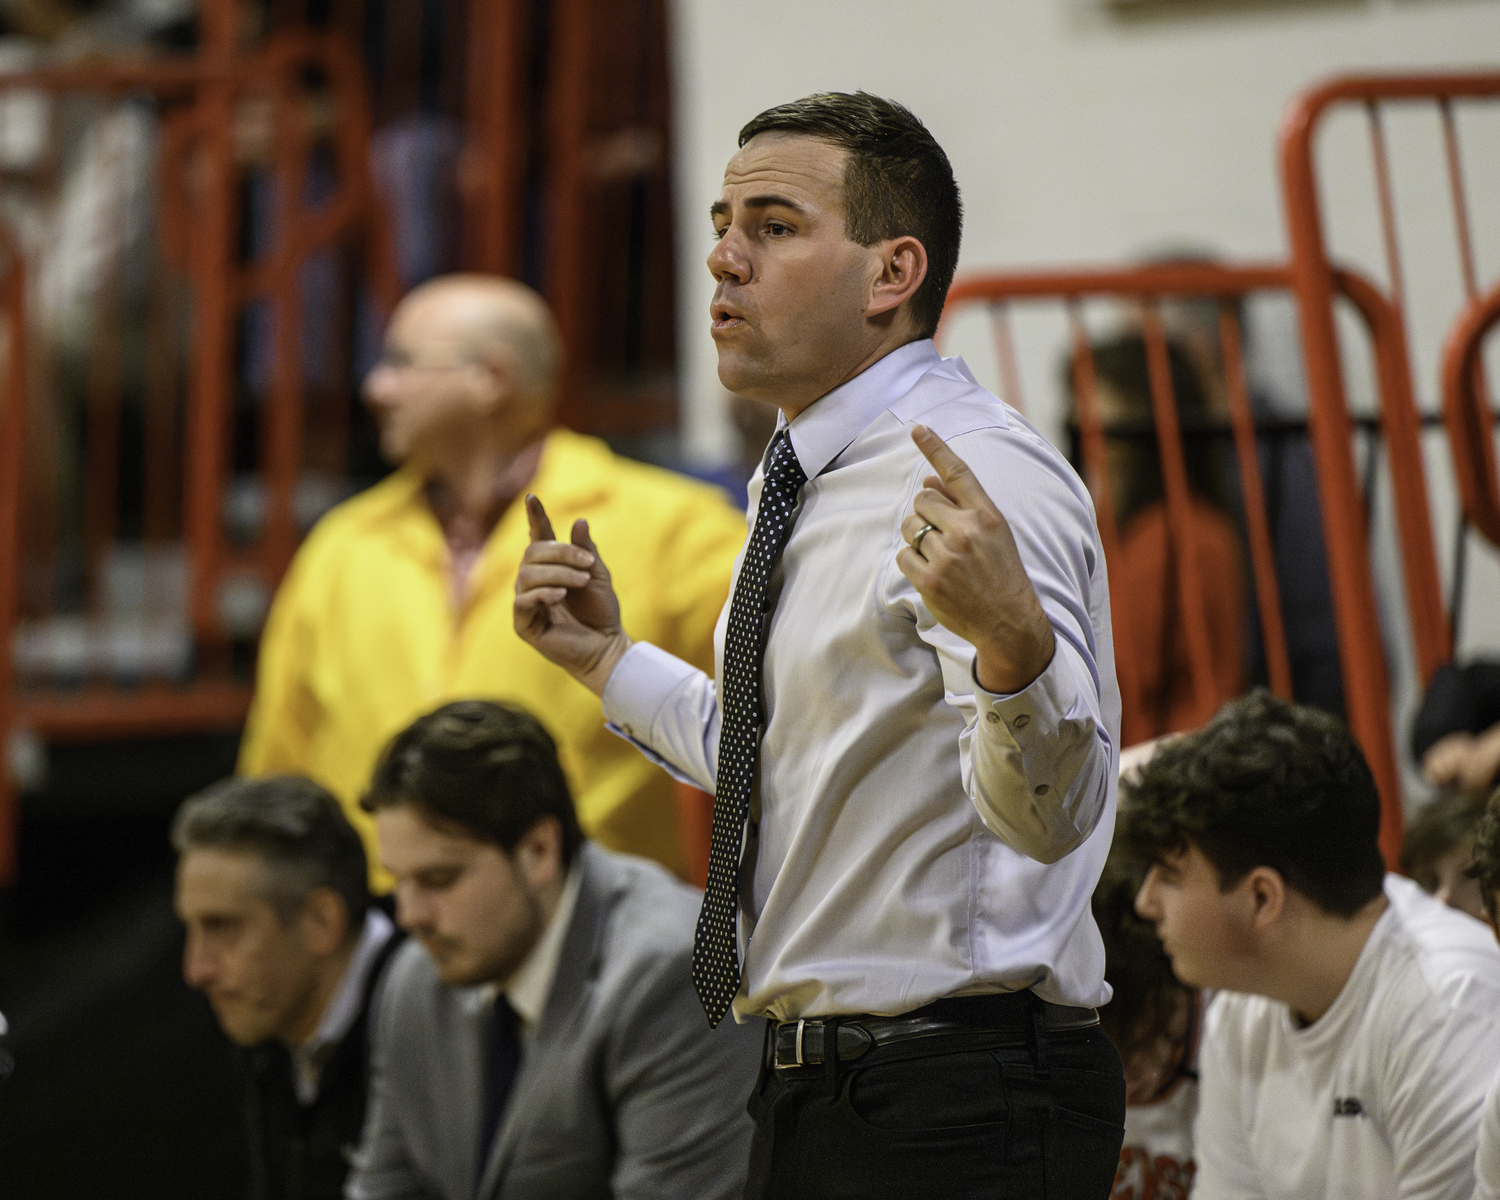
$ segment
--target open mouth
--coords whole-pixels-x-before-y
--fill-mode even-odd
[[[714,306],[711,311],[712,323],[712,329],[716,332],[731,329],[743,324],[743,318],[731,309],[720,306]]]

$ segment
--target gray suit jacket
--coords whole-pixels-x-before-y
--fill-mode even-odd
[[[711,1031],[692,988],[689,962],[700,896],[654,864],[585,844],[580,851],[581,885],[544,1013],[524,1043],[521,1067],[482,1176],[475,1181],[486,1009],[483,989],[446,987],[438,980],[425,950],[415,942],[403,947],[389,972],[375,1030],[369,1115],[345,1194],[352,1200],[673,1200],[739,1197],[745,1180],[751,1126],[744,1108],[758,1069],[763,1027],[728,1022]]]

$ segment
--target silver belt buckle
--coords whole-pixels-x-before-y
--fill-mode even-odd
[[[773,1066],[777,1069],[788,1069],[808,1065],[804,1062],[803,1051],[805,1029],[810,1023],[821,1026],[821,1020],[814,1019],[810,1022],[804,1018],[799,1018],[796,1023],[796,1028],[794,1042],[794,1058],[792,1062],[780,1062],[779,1037]]]

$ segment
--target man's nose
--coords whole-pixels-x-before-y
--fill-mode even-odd
[[[1154,866],[1148,871],[1136,896],[1134,906],[1137,914],[1148,920],[1155,921],[1161,916],[1156,894],[1157,870]]]
[[[212,957],[205,951],[200,938],[189,932],[184,945],[182,970],[184,980],[189,986],[200,990],[206,988],[212,981],[214,973]]]
[[[372,408],[382,408],[388,406],[394,394],[394,389],[397,385],[396,370],[384,363],[377,363],[366,375],[362,383],[361,393],[366,405]]]
[[[396,904],[396,921],[401,928],[409,933],[414,933],[430,925],[429,915],[426,911],[427,907],[418,898],[413,889],[398,884],[394,892]]]
[[[720,283],[729,278],[741,284],[748,282],[750,277],[750,266],[732,226],[714,244],[707,258],[707,264],[713,278]]]

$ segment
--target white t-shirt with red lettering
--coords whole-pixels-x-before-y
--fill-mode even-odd
[[[1198,1107],[1198,1081],[1185,1075],[1179,1077],[1162,1096],[1148,1102],[1127,1105],[1125,1120],[1125,1135],[1111,1200],[1185,1200],[1189,1193],[1194,1174],[1193,1127]]]
[[[1285,1004],[1259,996],[1221,992],[1208,1009],[1202,1048],[1199,1114],[1195,1129],[1196,1200],[1471,1200],[1480,1110],[1500,1062],[1500,950],[1487,926],[1442,904],[1405,879],[1388,875],[1384,890],[1389,901],[1336,1002],[1315,1024],[1300,1029]]]

